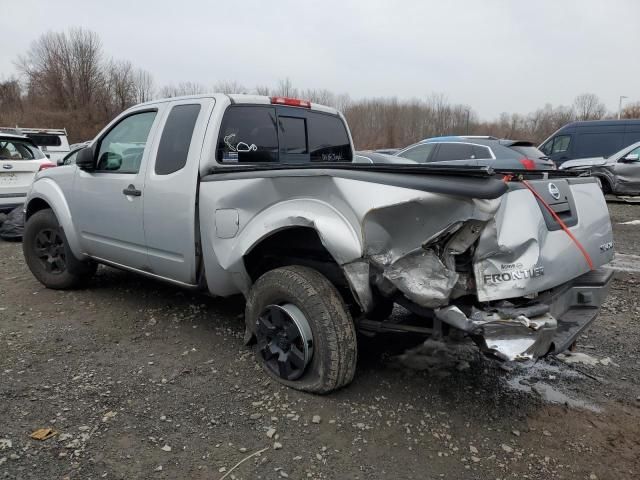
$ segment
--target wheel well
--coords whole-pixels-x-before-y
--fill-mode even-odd
[[[323,274],[338,290],[347,304],[351,306],[356,304],[342,269],[322,243],[316,230],[309,227],[291,227],[274,233],[262,240],[249,251],[243,258],[246,271],[254,282],[263,274],[276,268],[291,265],[300,265],[312,268]]]
[[[603,192],[606,193],[612,193],[612,185],[610,181],[606,176],[602,175],[596,175],[596,176],[599,180],[601,183]]]
[[[49,204],[45,201],[39,198],[34,198],[36,199],[31,200],[27,206],[25,220],[35,213],[41,210],[51,208]]]

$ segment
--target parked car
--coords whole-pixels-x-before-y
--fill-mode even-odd
[[[562,164],[560,168],[565,170],[580,171],[589,171],[591,174],[599,179],[604,193],[611,193],[617,195],[640,195],[640,141],[633,144],[608,157],[601,157],[580,159],[567,161]]]
[[[402,158],[392,155],[370,150],[365,150],[361,151],[356,151],[353,162],[357,163],[384,164],[418,164],[419,162]]]
[[[51,163],[33,141],[25,136],[6,133],[0,133],[0,213],[6,213],[22,205],[36,173],[44,169],[55,166],[55,164]]]
[[[640,141],[640,119],[628,119],[623,120],[581,121],[569,123],[558,130],[542,143],[539,148],[546,155],[559,165],[568,160],[584,158],[603,157],[612,155],[628,145]]]
[[[596,179],[557,172],[523,172],[522,176],[507,178],[479,168],[456,169],[424,165],[354,164],[351,136],[342,115],[334,109],[299,100],[279,97],[216,94],[158,100],[132,107],[115,118],[77,157],[75,165],[46,170],[37,176],[27,200],[23,250],[28,268],[45,287],[62,289],[84,286],[101,263],[216,296],[245,295],[245,341],[256,342],[256,357],[269,375],[286,386],[322,394],[348,384],[355,374],[358,348],[355,331],[399,331],[464,335],[477,342],[482,351],[504,360],[526,360],[565,350],[598,314],[613,274],[603,266],[613,259],[612,234],[607,207]],[[395,303],[400,303],[421,318],[422,327],[386,321]]]
[[[396,148],[388,148],[384,149],[376,149],[375,152],[384,154],[393,155],[400,151],[402,149]]]
[[[22,134],[32,139],[52,162],[56,163],[69,153],[70,149],[67,137],[66,129],[25,128],[21,127],[19,129]]]
[[[488,136],[445,136],[429,138],[407,147],[394,154],[395,156],[420,163],[424,163],[457,166],[490,166],[495,169],[522,170],[544,170],[555,169],[555,165],[540,151],[531,142],[502,139]]]

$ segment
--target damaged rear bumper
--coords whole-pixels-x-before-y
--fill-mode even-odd
[[[435,316],[443,322],[467,333],[472,337],[484,352],[508,361],[519,361],[535,359],[545,355],[559,353],[567,349],[577,337],[597,316],[607,294],[613,275],[613,270],[602,268],[588,273],[566,284],[540,295],[534,303],[520,308],[503,305],[482,310],[473,307],[469,315],[463,313],[462,309],[453,305],[435,310]]]

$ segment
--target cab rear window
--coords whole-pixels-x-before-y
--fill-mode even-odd
[[[60,137],[56,135],[42,134],[27,134],[28,137],[34,141],[37,145],[47,147],[54,147],[61,146],[61,141]]]
[[[253,106],[236,105],[228,108],[223,119],[217,146],[216,159],[222,163],[257,163],[268,162],[291,163],[320,162],[352,162],[353,154],[347,131],[342,119],[338,116],[289,107]]]

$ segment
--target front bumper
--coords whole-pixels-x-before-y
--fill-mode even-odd
[[[481,310],[474,308],[468,316],[457,306],[449,306],[435,310],[436,318],[469,334],[484,352],[508,361],[516,361],[536,359],[548,354],[557,354],[567,349],[584,329],[596,318],[605,299],[613,276],[613,270],[601,268],[580,276],[572,281],[539,295],[533,304],[519,308],[508,308],[500,307]]]

